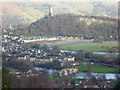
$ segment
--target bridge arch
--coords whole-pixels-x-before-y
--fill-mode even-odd
[[[66,69],[65,69],[58,71],[56,75],[62,77],[60,76],[64,76],[72,74],[78,71],[78,69],[74,68],[68,68]]]

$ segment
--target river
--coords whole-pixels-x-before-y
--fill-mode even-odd
[[[97,78],[103,75],[104,75],[106,79],[116,79],[116,74],[120,79],[120,74],[106,73],[90,73]],[[87,73],[76,73],[72,75],[71,76],[70,74],[71,78],[80,79],[88,79]],[[42,70],[47,72],[49,74],[47,75],[52,75],[54,73],[58,71],[54,69],[40,68],[42,67],[36,67],[33,69],[40,71]]]
[[[52,46],[62,45],[75,44],[81,44],[79,43],[83,44],[81,43],[87,43],[85,44],[90,43],[94,43],[107,42],[119,42],[117,41],[100,41],[92,42],[94,41],[90,41],[88,42],[73,42],[65,43],[61,43],[49,44],[47,45]]]
[[[50,75],[51,75],[58,70],[53,69],[49,69],[40,67],[35,67],[34,69],[38,71],[45,71]]]
[[[114,53],[102,52],[90,52],[88,53],[97,54],[116,54],[116,55],[120,54],[120,53]],[[65,50],[59,50],[62,52],[68,52],[73,53],[77,53],[77,51],[73,51]]]
[[[119,77],[120,79],[120,74],[106,73],[91,73],[92,76],[95,76],[95,78],[102,77],[100,76],[105,76],[106,79],[116,79],[116,74],[118,78]],[[72,78],[79,79],[89,79],[87,73],[75,73],[77,74],[73,74],[72,77]]]

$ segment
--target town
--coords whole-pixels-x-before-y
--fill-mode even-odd
[[[48,44],[36,44],[31,42],[40,41],[47,41],[66,40],[75,39],[87,42],[88,40],[86,39],[75,37],[61,37],[63,36],[49,38],[41,37],[36,37],[26,38],[22,36],[19,35],[15,36],[11,31],[10,33],[6,31],[2,37],[2,49],[3,67],[8,67],[16,69],[14,70],[9,72],[9,74],[14,75],[15,75],[19,78],[21,77],[22,79],[22,75],[26,75],[30,77],[31,75],[34,76],[38,75],[39,72],[47,72],[47,76],[48,74],[50,79],[51,78],[54,77],[53,81],[55,78],[64,79],[68,79],[69,76],[79,72],[79,70],[78,66],[83,64],[84,65],[100,65],[108,67],[112,67],[115,68],[119,66],[115,63],[115,61],[111,64],[112,61],[116,59],[110,59],[106,62],[107,61],[102,61],[100,60],[96,62],[96,61],[92,59],[98,59],[100,58],[98,57],[94,58],[96,57],[90,53],[89,53],[82,51],[81,51],[78,53],[61,52],[61,50],[56,46],[51,46]],[[96,88],[100,88],[100,85],[88,85],[83,83],[85,83],[91,82],[84,79],[82,80],[69,78],[70,80],[67,81],[67,82],[60,85],[56,85],[55,82],[52,87],[57,87],[57,88],[62,86],[78,88],[82,87],[83,88],[90,88],[88,87]],[[104,81],[105,85],[101,86],[105,88],[109,87],[114,87],[115,85],[113,84],[111,79],[107,79],[103,78],[107,81]],[[87,72],[92,73],[89,66],[86,67],[88,67]],[[46,67],[49,71],[49,69],[53,69],[51,72],[51,73],[45,70]],[[94,76],[89,76],[89,78],[93,77]],[[89,40],[89,41],[93,42],[93,40]],[[119,78],[119,75],[117,75],[117,78]],[[65,82],[64,80],[60,82]],[[104,57],[99,57],[102,58],[104,59]],[[27,64],[24,63],[28,62],[27,63]],[[41,68],[43,69],[38,69]]]

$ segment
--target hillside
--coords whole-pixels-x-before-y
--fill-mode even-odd
[[[104,17],[84,16],[68,14],[63,14],[65,15],[57,15],[49,17],[43,18],[33,23],[29,26],[29,32],[31,35],[46,36],[79,36],[88,37],[92,37],[96,38],[100,36],[101,37],[107,38],[107,37],[109,38],[111,36],[116,37],[118,33],[117,32],[117,21],[116,19],[112,19]]]
[[[2,24],[10,25],[10,24],[14,25],[24,23],[29,23],[37,20],[38,19],[39,19],[44,16],[44,13],[40,11],[33,8],[21,6],[22,5],[25,3],[19,3],[21,4],[17,3],[3,3],[2,8],[2,19],[4,23]],[[37,14],[37,18],[36,16]]]
[[[54,15],[59,14],[68,14],[68,13],[77,15],[81,14],[85,15],[100,16],[104,16],[117,17],[118,13],[117,15],[117,10],[118,6],[117,3],[109,2],[104,3],[96,2],[83,2],[77,3],[79,2],[75,3],[69,2],[70,3],[62,2],[55,2],[57,3],[53,2],[52,3],[44,2],[18,2],[20,3],[14,2],[9,2],[5,3],[2,3],[2,19],[3,25],[11,25],[9,24],[14,25],[19,24],[30,23],[35,22],[35,21],[40,19],[47,15],[48,15],[48,9],[50,5],[54,8],[53,11],[53,13]]]

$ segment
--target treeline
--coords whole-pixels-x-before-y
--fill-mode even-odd
[[[77,16],[80,18],[91,18],[101,20],[107,21],[105,20],[113,22],[118,22],[118,19],[111,17],[98,16],[91,16],[83,15],[85,16],[82,15]]]

